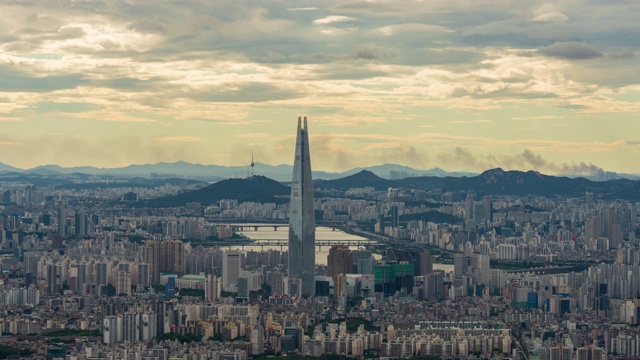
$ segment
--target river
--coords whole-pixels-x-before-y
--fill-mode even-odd
[[[340,230],[324,227],[316,227],[316,240],[341,242],[351,240],[361,242],[369,240],[366,238],[346,233]],[[275,231],[270,227],[266,227],[260,228],[256,231],[240,231],[238,233],[251,239],[288,240],[288,227],[282,226]],[[329,253],[330,246],[323,246],[319,248],[316,245],[316,265],[327,265],[327,257]],[[271,249],[280,250],[280,246],[264,246],[264,250]],[[355,250],[359,248],[356,246],[350,246],[350,249]],[[238,247],[236,249],[240,250],[242,248]],[[245,247],[246,250],[251,248]],[[286,246],[282,249],[286,250]]]
[[[334,229],[327,227],[316,227],[316,241],[346,241],[350,240],[362,242],[363,241],[368,241],[368,239],[360,236],[346,233],[340,230]],[[288,240],[288,227],[283,226],[274,231],[272,227],[262,227],[255,231],[240,231],[239,233],[251,239]],[[322,246],[319,250],[316,246],[316,265],[327,265],[327,259],[329,252],[329,246]],[[433,266],[434,270],[442,270],[446,272],[453,272],[453,265],[434,263]],[[264,246],[264,250],[271,249],[280,250],[280,246]],[[381,256],[378,254],[373,254],[376,259],[380,260]],[[350,246],[350,249],[355,250],[359,248],[356,246]],[[241,247],[236,247],[235,250],[241,250]],[[253,248],[245,247],[245,250]],[[284,245],[283,249],[288,248]],[[256,247],[252,249],[260,249]]]

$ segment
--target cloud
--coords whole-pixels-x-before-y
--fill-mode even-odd
[[[163,137],[154,137],[152,140],[156,142],[194,142],[203,141],[204,139],[200,137],[188,136],[165,136]]]
[[[0,92],[6,91],[9,92],[49,92],[62,89],[74,88],[83,83],[84,76],[80,74],[57,75],[51,76],[33,76],[21,71],[20,67],[0,64],[0,77],[3,81],[0,81]]]
[[[435,34],[445,34],[452,33],[453,31],[443,26],[437,25],[414,23],[404,23],[406,24],[390,25],[381,27],[376,30],[384,36],[390,36],[402,34],[413,33],[419,33],[432,35]]]
[[[499,167],[508,170],[528,170],[532,169],[546,174],[561,175],[592,175],[604,170],[600,167],[586,162],[557,163],[547,160],[540,155],[535,153],[528,149],[523,150],[522,153],[511,155],[481,155],[473,152],[467,148],[457,147],[453,151],[447,152],[442,152],[436,155],[437,161],[445,167],[455,164],[462,169],[473,169],[477,171],[483,171],[487,169]]]
[[[593,47],[583,43],[577,42],[557,42],[549,46],[545,47],[538,50],[542,55],[559,58],[573,60],[580,60],[591,59],[603,56],[602,53]]]
[[[396,56],[394,53],[380,50],[375,48],[366,47],[362,47],[355,50],[351,53],[349,57],[350,59],[367,60],[372,60],[385,59],[392,58]]]
[[[446,123],[453,124],[466,124],[485,123],[493,123],[493,120],[462,120],[458,121],[450,121]]]
[[[269,136],[269,134],[265,132],[266,133],[245,133],[238,135],[238,137],[243,138],[268,138]]]
[[[289,133],[282,119],[300,113],[317,115],[318,131],[357,132],[362,138],[332,136],[332,149],[342,154],[353,148],[345,164],[383,159],[379,152],[397,150],[393,155],[410,157],[413,151],[431,156],[439,149],[478,143],[480,147],[539,152],[559,166],[574,154],[590,161],[597,150],[628,156],[611,144],[635,127],[634,117],[640,110],[639,89],[637,19],[640,3],[626,1],[624,6],[606,1],[518,2],[499,0],[423,1],[331,1],[318,5],[308,0],[294,3],[233,0],[175,2],[160,0],[151,7],[142,0],[85,2],[10,2],[0,9],[0,108],[3,136],[10,140],[46,133],[64,123],[69,133],[80,129],[96,139],[110,132],[121,138],[127,129],[136,136],[145,135],[145,146],[165,149],[160,155],[176,158],[167,148],[178,148],[185,154],[201,153],[205,142],[156,142],[149,139],[174,134],[194,134],[202,138],[215,137],[223,148],[251,139],[238,134],[270,134],[257,140],[267,148]],[[471,130],[473,119],[491,119],[496,139],[479,138]],[[107,159],[131,162],[123,147],[95,153]],[[423,123],[451,136],[415,136]],[[611,118],[616,124],[598,133],[589,124]],[[544,139],[573,139],[569,143],[526,140],[527,134]],[[483,156],[479,160],[488,164],[507,161]],[[561,118],[563,126],[546,132],[543,126],[558,123]],[[161,159],[150,151],[143,154]],[[67,153],[51,152],[61,158]],[[329,154],[325,164],[332,167]]]
[[[612,52],[607,54],[607,57],[614,60],[620,60],[633,59],[637,58],[635,53],[625,49],[620,51]]]
[[[184,96],[198,101],[213,102],[264,102],[291,99],[303,96],[302,89],[290,89],[279,86],[270,82],[235,82],[215,86],[202,88],[197,92],[191,92],[184,94]]]
[[[287,11],[314,11],[319,9],[316,7],[300,7],[298,8],[288,8]]]
[[[541,115],[543,116],[539,116],[519,117],[515,117],[511,119],[520,121],[525,120],[550,120],[562,118],[560,116],[550,115]]]
[[[565,22],[569,20],[568,16],[560,12],[547,12],[549,13],[544,13],[536,16],[531,19],[530,21],[535,22]]]
[[[333,16],[329,16],[322,18],[314,20],[312,23],[316,25],[327,25],[336,23],[340,23],[353,21],[357,20],[356,18],[345,16],[331,15]]]

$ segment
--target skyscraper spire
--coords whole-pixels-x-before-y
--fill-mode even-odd
[[[298,124],[291,189],[289,233],[288,241],[289,249],[289,280],[299,280],[300,287],[296,295],[315,296],[315,216],[313,202],[313,189],[310,158],[307,120],[304,116],[304,129],[302,125],[302,118],[298,116]]]

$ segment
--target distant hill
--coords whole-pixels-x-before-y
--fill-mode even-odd
[[[437,189],[443,192],[452,192],[458,196],[462,193],[473,192],[479,197],[486,195],[503,195],[559,197],[582,197],[587,192],[593,192],[596,199],[640,201],[640,181],[636,180],[621,179],[604,181],[594,181],[583,178],[572,178],[545,175],[535,171],[507,171],[496,167],[476,176],[455,177],[451,176],[422,176],[391,180],[383,178],[368,170],[362,170],[344,177],[328,180],[314,179],[314,188],[346,190],[353,188],[371,187],[380,192],[390,188],[433,190]],[[106,175],[89,175],[80,171],[61,174],[58,166],[43,166],[24,172],[0,171],[0,181],[31,183],[39,187],[50,186],[72,189],[135,186],[147,187],[167,183],[178,184],[186,182],[192,184],[200,182],[177,177],[164,176]],[[274,202],[279,203],[286,201],[276,196],[289,195],[289,187],[267,177],[258,175],[248,178],[235,178],[224,180],[191,193],[182,194],[172,198],[159,199],[149,203],[153,206],[178,206],[194,201],[207,204],[226,198],[234,198],[240,201]],[[194,164],[175,165],[189,167]]]
[[[391,187],[395,188],[450,191],[457,194],[471,192],[480,197],[487,195],[503,195],[559,197],[583,197],[586,192],[593,192],[597,198],[619,198],[635,201],[640,201],[640,182],[625,179],[597,182],[581,178],[554,177],[534,172],[507,171],[497,168],[473,177],[419,177],[396,180],[384,179],[367,170],[335,180],[314,180],[314,189],[333,189],[345,191],[351,188],[371,187],[379,191],[383,191]],[[175,196],[150,201],[147,205],[157,207],[167,207],[182,206],[189,202],[198,202],[204,205],[210,205],[222,199],[235,199],[242,203],[246,201],[284,203],[289,200],[281,196],[290,194],[290,188],[278,182],[263,176],[255,176],[244,179],[232,179],[224,180],[197,190]],[[420,216],[436,217],[441,216],[436,212],[429,212]],[[449,218],[443,221],[454,223],[459,219]]]
[[[26,170],[0,163],[0,173],[7,172],[17,172],[44,175],[65,175],[82,173],[87,175],[128,177],[135,176],[157,178],[164,178],[179,177],[203,181],[212,182],[230,178],[243,178],[252,175],[261,175],[279,181],[290,181],[292,174],[292,166],[288,164],[272,165],[259,162],[255,162],[252,170],[247,160],[247,165],[233,166],[207,165],[178,161],[173,163],[161,162],[153,164],[139,164],[116,168],[99,168],[90,166],[72,167],[64,167],[57,165],[45,165]],[[398,180],[410,178],[433,177],[439,178],[456,177],[473,177],[479,174],[467,172],[448,172],[438,168],[434,168],[426,170],[416,169],[408,166],[389,163],[366,167],[360,167],[341,172],[313,171],[313,179],[318,180],[333,180],[356,174],[364,170],[371,172],[381,178],[391,180]],[[640,176],[636,174],[619,174],[602,171],[592,174],[586,178],[600,181],[611,178],[622,179],[640,180]],[[576,178],[581,176],[570,174],[569,178]]]
[[[205,206],[214,204],[223,199],[234,199],[240,202],[279,203],[285,203],[289,200],[278,196],[290,195],[290,188],[276,181],[263,176],[254,176],[249,178],[237,179],[229,179],[218,182],[200,189],[173,196],[156,199],[140,204],[144,206],[157,207],[172,207],[183,206],[190,202],[197,202]]]
[[[640,201],[640,181],[636,181],[628,187],[621,188],[619,191],[608,194],[603,198],[607,200],[624,199],[630,201]]]
[[[368,171],[362,171],[358,173],[344,178],[333,180],[320,180],[314,181],[314,188],[338,189],[342,190],[369,186],[381,191],[390,187],[397,188],[430,190],[439,189],[444,192],[474,192],[480,197],[486,195],[516,195],[521,196],[532,195],[550,197],[582,197],[587,192],[592,192],[598,196],[615,199],[619,198],[634,201],[640,200],[640,182],[626,179],[612,180],[602,182],[594,181],[583,178],[573,178],[544,175],[534,171],[523,172],[519,171],[507,171],[498,168],[488,170],[477,176],[467,177],[415,177],[396,180],[385,180]]]
[[[0,163],[0,173],[5,172],[18,172],[23,171],[20,169],[9,165],[3,164],[5,163]]]
[[[134,176],[151,177],[181,177],[212,182],[230,178],[248,177],[252,174],[264,176],[279,181],[290,181],[293,169],[289,164],[272,165],[256,162],[252,170],[249,165],[235,166],[226,166],[195,164],[181,161],[171,163],[163,162],[152,164],[131,165],[118,168],[99,168],[90,166],[72,167],[64,167],[57,165],[44,165],[25,170],[0,163],[0,174],[4,171],[43,175],[65,175],[79,173],[102,176],[106,175],[126,177]],[[364,168],[357,168],[342,172],[313,171],[313,179],[336,179],[355,174],[363,170],[368,170],[383,178],[390,178],[393,172],[399,177],[416,176],[451,176],[474,175],[470,173],[449,173],[440,169],[420,170],[405,166],[393,164],[385,164]]]
[[[314,180],[314,188],[346,190],[353,188],[372,187],[377,190],[383,190],[391,187],[394,181],[381,178],[372,172],[367,170],[363,170],[358,173],[341,178],[332,180]]]

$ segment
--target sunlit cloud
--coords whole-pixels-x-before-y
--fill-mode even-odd
[[[261,138],[265,138],[269,137],[269,134],[267,133],[246,133],[238,135],[238,137],[243,138],[252,138],[256,139]]]
[[[345,16],[331,15],[333,16],[328,16],[323,18],[314,20],[312,24],[321,25],[326,25],[336,23],[355,21],[356,19],[352,17]]]
[[[158,142],[194,142],[203,141],[204,139],[199,137],[189,136],[166,136],[162,137],[156,137],[152,139],[153,141]]]
[[[446,123],[453,124],[469,124],[488,123],[493,123],[493,121],[491,120],[460,120],[456,121],[450,121]]]
[[[514,120],[552,120],[561,118],[560,116],[548,115],[542,115],[540,116],[518,117],[511,118]]]
[[[302,7],[298,8],[292,8],[286,9],[289,11],[311,11],[318,10],[318,8],[316,7]]]
[[[453,31],[442,26],[438,25],[427,24],[413,23],[405,23],[407,24],[390,25],[382,27],[377,29],[382,35],[387,36],[410,33],[435,34],[441,33],[444,34],[453,32]]]

